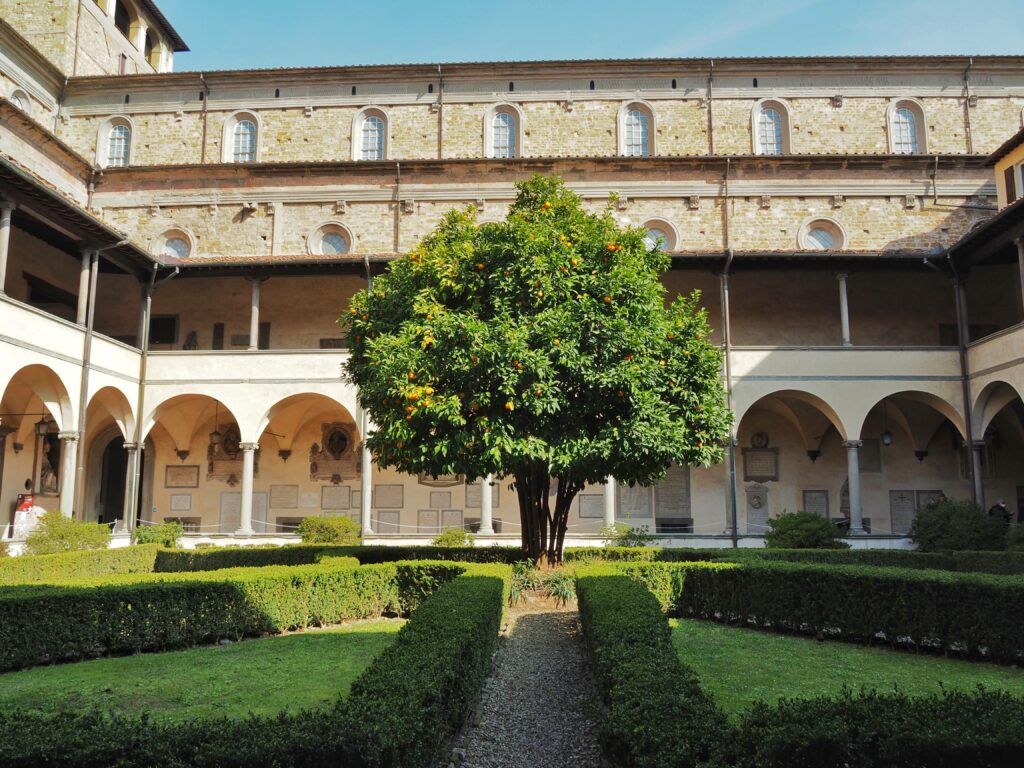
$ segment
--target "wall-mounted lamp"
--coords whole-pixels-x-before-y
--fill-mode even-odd
[[[219,430],[219,401],[215,401],[215,426],[213,431],[209,435],[209,441],[210,445],[215,446],[219,445],[222,440],[222,436]]]
[[[892,445],[894,440],[893,434],[887,427],[887,413],[886,400],[883,398],[883,431],[880,437],[882,445],[888,447]]]
[[[44,437],[48,434],[50,424],[45,416],[39,420],[41,421],[36,422],[34,426],[34,430],[37,437]]]

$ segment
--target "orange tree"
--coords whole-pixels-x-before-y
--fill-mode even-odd
[[[619,227],[608,210],[589,214],[559,178],[536,176],[517,185],[517,195],[505,222],[477,225],[473,211],[451,211],[412,253],[394,262],[371,288],[354,296],[346,317],[351,355],[346,371],[359,388],[359,401],[376,427],[367,442],[378,464],[408,473],[463,474],[469,481],[489,474],[513,477],[518,497],[524,554],[536,562],[560,562],[571,503],[585,484],[603,482],[611,474],[620,482],[650,485],[661,479],[670,464],[707,465],[721,460],[731,415],[725,404],[719,349],[710,343],[706,312],[698,308],[698,294],[678,298],[667,307],[660,276],[669,266],[669,256],[644,244],[644,230]]]

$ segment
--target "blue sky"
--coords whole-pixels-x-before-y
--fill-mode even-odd
[[[669,0],[490,0],[375,0],[358,2],[331,0],[158,0],[158,4],[194,51],[176,57],[177,70],[289,66],[497,60],[669,56],[1024,53],[1024,2],[1020,0]]]

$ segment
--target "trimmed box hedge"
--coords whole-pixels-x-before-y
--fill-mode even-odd
[[[458,565],[436,562],[400,563],[360,566],[353,558],[339,558],[311,566],[228,569],[212,573],[123,575],[65,586],[13,586],[0,591],[0,669],[5,670],[101,655],[172,649],[218,641],[376,616],[387,610],[409,612],[440,584],[450,580],[463,571]]]
[[[94,711],[48,715],[19,712],[0,712],[0,765],[39,765],[84,768],[183,768],[248,768],[255,765],[294,768],[333,765],[348,768],[428,768],[468,713],[489,670],[512,570],[505,565],[454,566],[461,575],[436,590],[411,617],[388,650],[381,654],[353,685],[348,697],[326,708],[242,720],[222,718],[167,725],[152,722],[145,716],[122,716]],[[376,566],[372,569],[381,572],[396,566]]]
[[[160,548],[156,545],[139,545],[112,549],[86,550],[44,555],[26,555],[0,559],[0,584],[57,583],[127,573],[149,573],[154,571]]]
[[[670,628],[654,595],[631,577],[582,568],[577,572],[576,588],[584,636],[592,657],[597,685],[605,707],[599,722],[598,735],[605,755],[612,764],[626,768],[685,768],[704,764],[730,733],[726,717],[702,688],[694,671],[680,662],[671,642]]]
[[[778,631],[806,633],[870,643],[881,637],[892,646],[913,645],[920,649],[955,653],[1007,663],[1019,662],[1024,656],[1024,579],[1000,576],[905,569],[782,562],[749,561],[736,568],[690,569],[675,600],[679,614],[737,623],[749,623]]]

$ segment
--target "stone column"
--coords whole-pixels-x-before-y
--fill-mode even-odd
[[[16,206],[13,202],[0,200],[0,295],[5,295],[5,286],[10,236],[12,213]]]
[[[65,517],[74,517],[74,491],[78,450],[79,432],[67,431],[58,433],[58,437],[61,442],[61,457],[59,489],[60,495],[60,510]]]
[[[360,502],[361,522],[361,533],[364,537],[373,535],[371,514],[372,510],[372,471],[373,467],[371,451],[368,447],[366,440],[368,436],[369,420],[368,415],[363,411],[361,420],[362,424],[361,451],[361,498]]]
[[[975,497],[976,502],[982,509],[986,509],[985,501],[982,453],[985,449],[985,445],[984,441],[972,441],[971,446],[972,478]]]
[[[488,474],[487,476],[481,479],[481,493],[480,498],[481,502],[479,535],[493,535],[492,505],[493,497],[492,493],[493,475]]]
[[[610,475],[606,478],[603,495],[603,524],[605,528],[614,526],[615,522],[616,504],[616,481],[614,477]]]
[[[248,349],[253,351],[258,349],[259,331],[260,295],[260,288],[263,278],[250,278],[252,289],[249,342]]]
[[[132,516],[132,511],[134,507],[134,498],[136,494],[135,482],[136,464],[138,460],[138,443],[124,442],[124,448],[127,454],[124,501],[122,519],[119,527],[124,531],[131,531],[134,526],[134,520]]]
[[[840,311],[842,342],[843,346],[852,346],[850,326],[847,285],[848,273],[838,273],[837,278],[839,285]]]
[[[254,533],[252,523],[253,488],[254,480],[254,455],[259,443],[240,443],[239,446],[243,453],[243,465],[241,485],[240,526],[234,535],[239,536],[250,536]]]
[[[1017,247],[1018,257],[1018,270],[1019,284],[1021,295],[1021,301],[1022,319],[1024,319],[1024,238],[1018,238],[1014,241]]]
[[[88,298],[90,279],[90,267],[92,251],[84,249],[82,251],[77,302],[76,324],[84,326],[87,322]]]
[[[864,535],[861,495],[859,463],[859,448],[863,445],[861,440],[851,440],[843,443],[848,452],[848,475],[850,518],[849,532],[853,535]]]

